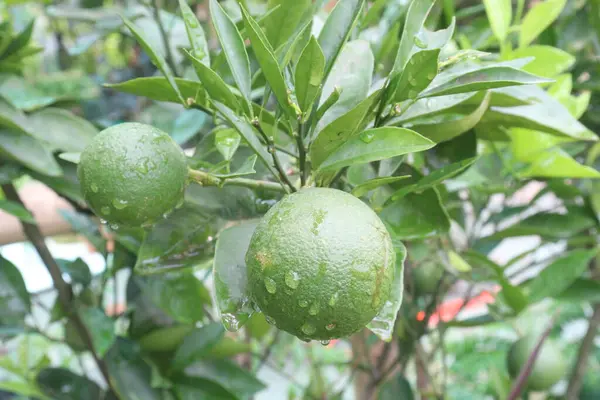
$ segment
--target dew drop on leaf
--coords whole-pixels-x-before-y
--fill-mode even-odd
[[[235,316],[235,315],[228,313],[226,313],[221,315],[222,322],[225,328],[229,331],[233,332],[238,331],[240,326],[240,322]]]
[[[276,293],[277,289],[277,286],[274,280],[270,278],[266,277],[264,281],[265,287],[268,292],[272,294]]]
[[[100,222],[105,225],[106,223],[107,225],[107,220],[103,219],[100,219]]]
[[[119,225],[117,224],[111,224],[110,227],[111,229],[116,231],[117,230],[119,229]]]
[[[366,131],[362,133],[361,133],[359,137],[360,137],[360,140],[367,144],[372,142],[373,141],[375,136],[372,132]]]
[[[415,45],[420,48],[422,49],[427,48],[427,43],[420,38],[416,35],[415,35],[413,39]]]
[[[321,340],[321,345],[326,346],[328,346],[330,344],[330,340]]]
[[[105,206],[100,209],[102,210],[100,210],[103,215],[110,215],[111,211],[110,207],[106,206]]]
[[[127,207],[128,203],[126,200],[114,199],[112,202],[113,205],[115,209],[120,210],[121,210]]]
[[[92,192],[97,193],[98,191],[99,190],[97,185],[93,183],[90,186],[90,187],[92,191]]]
[[[408,96],[410,99],[414,99],[416,98],[418,94],[417,91],[411,90],[409,90],[408,95]]]

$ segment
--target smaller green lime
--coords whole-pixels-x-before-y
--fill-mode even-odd
[[[185,155],[180,147],[164,132],[154,127],[138,123],[123,123],[104,130],[98,134],[82,153],[78,169],[78,176],[81,183],[83,195],[93,211],[100,217],[113,225],[138,226],[150,225],[182,203],[187,181],[188,168]]]
[[[527,388],[534,391],[541,391],[548,390],[565,376],[567,367],[564,354],[562,354],[555,342],[548,338],[544,343],[537,357],[527,381]],[[539,336],[528,335],[513,343],[507,355],[507,364],[509,373],[512,378],[516,379],[539,341]]]
[[[443,277],[444,269],[439,260],[438,262],[431,260],[427,260],[413,268],[413,280],[416,293],[423,295],[436,293],[435,292],[438,287],[439,280]]]

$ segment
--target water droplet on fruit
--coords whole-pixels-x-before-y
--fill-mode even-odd
[[[117,230],[119,229],[119,225],[118,224],[114,224],[114,223],[110,225],[110,227],[111,229],[116,231]]]
[[[114,199],[112,202],[112,203],[116,210],[121,210],[127,207],[128,203],[126,200]]]
[[[336,324],[332,323],[325,326],[326,330],[330,331],[334,329],[336,326]]]
[[[268,292],[272,294],[276,293],[277,289],[275,281],[272,279],[267,277],[264,281],[265,287]]]
[[[328,346],[330,344],[330,340],[321,340],[321,345],[326,346]]]
[[[420,48],[423,49],[427,47],[427,43],[416,35],[415,35],[413,39],[415,45]]]
[[[315,316],[313,315],[317,315],[319,312],[320,308],[318,303],[314,302],[309,309],[309,314]]]
[[[336,291],[331,297],[328,304],[333,307],[337,303],[339,295]]]
[[[308,306],[308,304],[309,304],[307,300],[300,299],[298,303],[300,307],[304,308]]]
[[[304,323],[306,324],[302,325],[301,330],[304,334],[309,335],[314,334],[316,331],[316,327],[308,323]]]
[[[107,225],[107,220],[103,219],[100,219],[101,224],[105,225],[106,223]]]
[[[98,191],[99,190],[97,185],[93,183],[90,186],[90,187],[92,191],[92,192],[97,193]]]
[[[265,316],[265,319],[268,324],[272,325],[276,325],[276,321],[271,317],[269,316]]]
[[[304,338],[300,337],[299,339],[306,343],[310,343],[311,341],[310,339],[306,338]]]
[[[300,277],[298,273],[294,271],[287,271],[285,275],[285,283],[288,287],[292,289],[296,289],[299,285]]]
[[[102,210],[100,210],[103,215],[110,215],[111,211],[110,207],[106,206],[105,206],[100,209]]]
[[[374,140],[375,136],[372,132],[366,131],[362,133],[361,133],[359,137],[360,137],[360,140],[367,144],[372,142]]]
[[[227,330],[233,332],[238,331],[240,326],[240,322],[235,316],[235,315],[228,313],[224,313],[226,314],[222,314],[221,318],[224,326]]]

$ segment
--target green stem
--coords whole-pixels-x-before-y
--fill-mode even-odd
[[[308,174],[308,170],[306,166],[306,149],[304,144],[304,140],[306,124],[300,123],[298,130],[298,134],[295,135],[297,143],[299,154],[299,165],[301,173],[300,172],[301,180],[301,185],[302,187],[306,185]]]
[[[263,138],[267,144],[268,148],[268,152],[272,155],[273,162],[275,167],[278,172],[281,179],[293,192],[297,191],[296,187],[294,186],[285,172],[277,154],[273,138],[267,135],[262,128],[258,120],[253,120],[252,123],[257,130]]]
[[[219,187],[228,186],[235,186],[244,187],[252,189],[262,189],[286,193],[285,187],[275,182],[257,180],[242,178],[237,178],[223,179],[203,171],[191,169],[188,170],[188,175],[191,180],[203,186],[215,186]]]
[[[525,0],[517,0],[517,7],[515,15],[515,17],[512,24],[515,25],[521,24],[520,23],[523,13],[525,6]]]

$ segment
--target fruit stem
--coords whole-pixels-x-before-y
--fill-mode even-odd
[[[285,188],[278,183],[269,181],[240,178],[233,178],[223,179],[203,171],[190,169],[188,171],[188,177],[193,181],[203,186],[215,186],[219,187],[228,186],[235,186],[246,187],[252,189],[263,189],[286,193]]]

